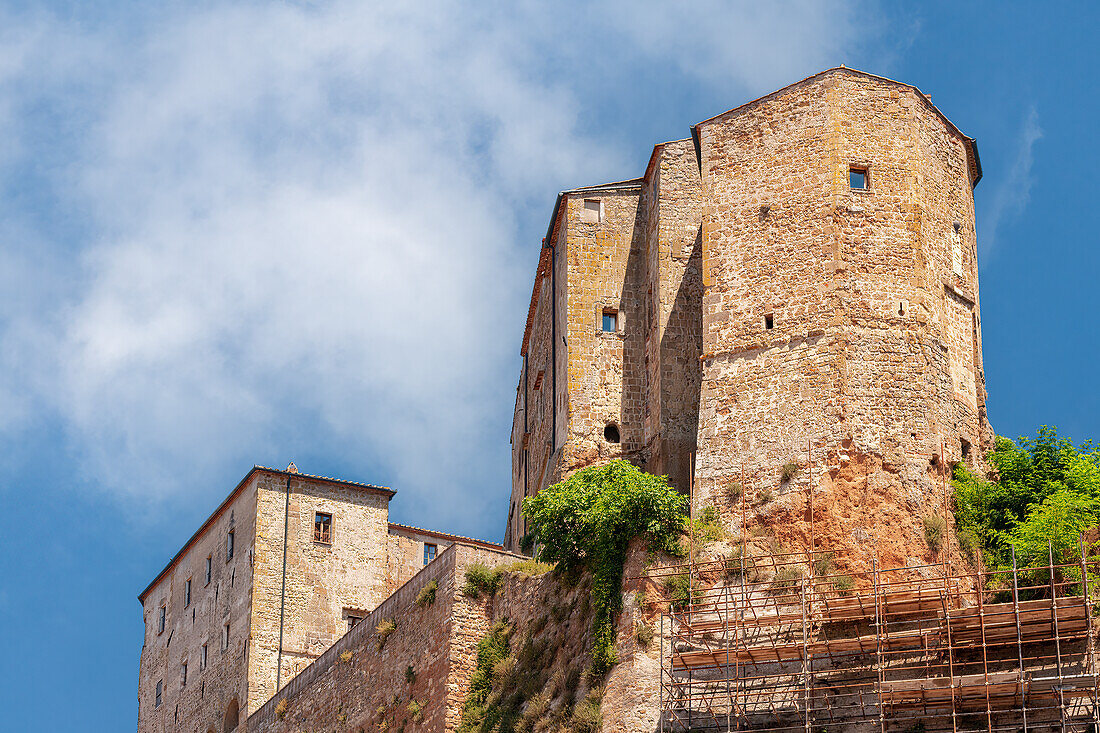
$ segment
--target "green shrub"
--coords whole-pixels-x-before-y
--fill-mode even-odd
[[[422,703],[414,699],[409,701],[406,709],[413,721],[418,723],[423,720],[423,703]]]
[[[648,649],[653,640],[655,633],[654,626],[644,623],[638,625],[635,636],[637,641],[641,647]]]
[[[835,568],[834,564],[835,554],[831,552],[815,553],[813,565],[814,576],[827,576],[831,574]]]
[[[768,590],[772,595],[779,596],[791,594],[796,590],[802,577],[801,573],[796,567],[790,566],[781,566],[777,570]]]
[[[671,549],[684,527],[686,498],[667,483],[667,478],[650,475],[623,460],[614,460],[604,465],[586,468],[524,500],[523,512],[531,532],[540,548],[539,561],[556,564],[562,572],[585,566],[592,574],[592,586],[594,645],[592,656],[593,669],[602,676],[617,661],[614,649],[614,615],[620,608],[622,575],[628,542],[639,535],[657,549]]]
[[[601,703],[603,691],[599,687],[590,691],[582,702],[575,706],[571,720],[571,730],[577,733],[598,733],[601,729],[602,724]]]
[[[396,631],[396,624],[394,619],[383,619],[376,627],[376,633],[378,641],[378,649],[380,652],[386,641],[390,635]]]
[[[763,489],[758,495],[754,503],[757,505],[761,505],[773,501],[774,497],[774,492],[770,489]]]
[[[478,642],[476,667],[470,679],[470,686],[464,704],[459,731],[468,731],[481,730],[487,714],[492,711],[487,710],[486,704],[492,691],[493,672],[497,664],[509,654],[510,640],[512,626],[499,621],[490,629],[489,633]]]
[[[517,573],[528,577],[541,575],[553,570],[553,565],[532,559],[525,559],[527,560],[518,561],[510,565],[506,569],[507,572]]]
[[[729,502],[733,504],[739,501],[743,494],[743,485],[739,482],[735,481],[727,484],[726,489],[726,495]]]
[[[686,608],[692,602],[690,577],[686,574],[679,574],[670,577],[665,580],[664,587],[672,609],[678,610]]]
[[[438,589],[438,581],[432,580],[420,590],[415,600],[416,605],[422,608],[430,606],[435,603],[436,593]]]
[[[780,477],[781,484],[788,482],[799,474],[800,470],[800,466],[797,463],[789,462],[781,466]]]
[[[474,563],[465,572],[465,583],[460,591],[465,595],[472,598],[479,598],[483,595],[491,597],[496,593],[500,586],[502,579],[502,572],[497,568],[491,568],[482,563]]]
[[[853,590],[855,583],[854,579],[848,575],[843,575],[833,578],[833,586],[837,592],[843,595],[847,595]]]
[[[923,517],[924,537],[929,549],[934,553],[938,553],[945,539],[946,531],[946,523],[942,516],[936,515],[931,515]]]

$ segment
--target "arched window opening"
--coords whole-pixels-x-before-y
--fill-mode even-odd
[[[231,733],[236,730],[239,722],[239,704],[235,697],[230,703],[226,711],[224,720],[223,733]]]
[[[606,424],[604,431],[604,437],[607,442],[612,443],[620,443],[620,434],[618,426],[613,423]]]

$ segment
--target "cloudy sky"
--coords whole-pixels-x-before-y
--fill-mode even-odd
[[[1100,399],[1095,385],[1097,240],[1097,18],[1086,4],[1037,9],[1031,4],[928,5],[793,3],[390,3],[345,2],[37,3],[0,1],[0,446],[0,634],[9,660],[0,670],[0,719],[14,730],[128,730],[134,728],[141,621],[136,595],[254,463],[395,486],[394,519],[499,540],[504,528],[509,476],[509,432],[521,334],[540,240],[557,190],[640,175],[654,143],[687,136],[689,125],[817,71],[841,63],[917,84],[979,145],[986,176],[978,188],[983,320],[991,420],[1001,434],[1017,435],[1049,422],[1074,438],[1100,437]]]

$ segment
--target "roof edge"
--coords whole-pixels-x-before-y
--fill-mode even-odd
[[[462,544],[469,544],[486,547],[492,549],[504,549],[503,545],[485,540],[474,538],[433,530],[393,522],[389,522],[387,527],[427,535],[434,537],[445,539]]]
[[[181,548],[137,597],[142,604],[149,593],[175,566],[182,557],[222,514],[241,492],[253,475],[261,472],[289,477],[297,477],[337,485],[348,486],[356,489],[381,493],[390,498],[397,493],[394,489],[366,484],[340,479],[286,471],[267,467],[256,464],[246,474],[235,487],[200,526],[198,530],[185,542]]]

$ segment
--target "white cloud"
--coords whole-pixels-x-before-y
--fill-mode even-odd
[[[994,252],[998,241],[998,232],[1002,224],[1009,222],[1023,212],[1029,202],[1032,182],[1031,172],[1034,159],[1034,145],[1044,134],[1039,124],[1037,109],[1032,105],[1025,114],[1016,142],[1015,157],[1009,170],[994,192],[984,214],[980,219],[983,230],[979,239],[983,256],[989,256]]]
[[[615,66],[624,57],[677,69],[685,83],[756,93],[828,64],[854,37],[852,14],[809,3],[793,18],[787,6],[735,10],[713,3],[707,23],[656,4],[587,15],[527,2],[506,8],[446,2],[379,6],[337,1],[310,5],[252,3],[177,10],[112,24],[77,25],[48,16],[1,18],[23,30],[18,53],[0,54],[0,124],[8,131],[15,172],[39,155],[55,161],[25,197],[0,196],[0,213],[8,213],[0,269],[16,296],[0,296],[0,404],[10,406],[0,424],[11,436],[42,412],[57,416],[84,471],[113,494],[156,501],[203,495],[205,502],[229,488],[207,483],[244,462],[297,460],[306,472],[328,470],[301,460],[303,452],[375,472],[350,478],[392,482],[426,523],[499,531],[499,499],[508,479],[508,437],[518,346],[540,232],[557,188],[632,175],[651,141],[623,140],[615,122],[597,124],[590,118],[593,95],[639,96],[646,91],[623,83],[635,70]],[[716,99],[718,108],[746,100]]]

